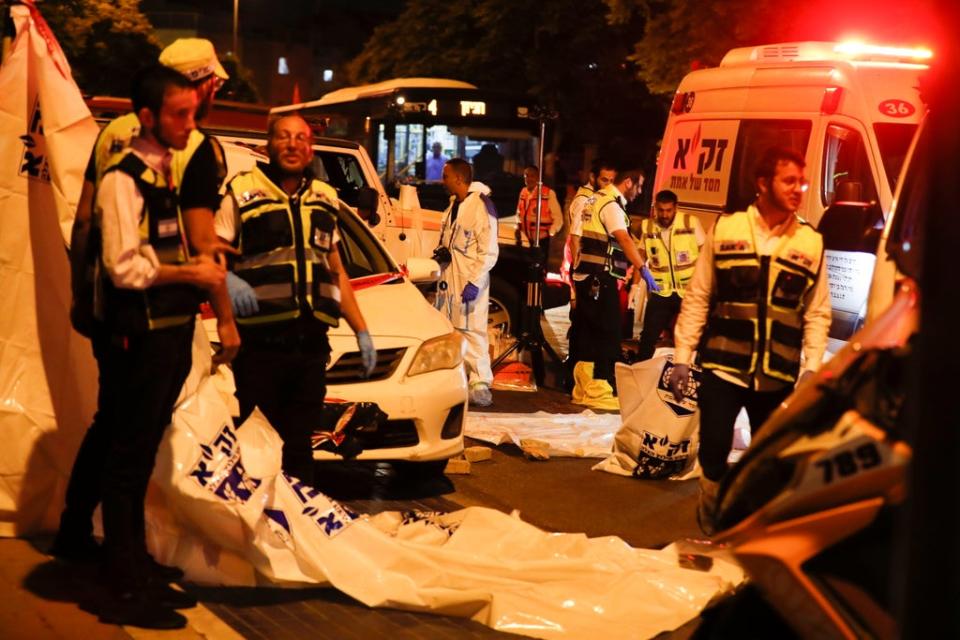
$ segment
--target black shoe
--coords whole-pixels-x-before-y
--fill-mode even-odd
[[[131,592],[127,592],[120,594],[115,594],[99,605],[98,619],[101,623],[161,630],[183,629],[187,621],[185,617],[171,608],[164,606],[145,593]]]
[[[184,572],[177,567],[160,564],[153,557],[148,555],[147,565],[152,577],[163,583],[176,582],[184,578]]]
[[[195,597],[185,592],[173,588],[168,585],[154,582],[147,586],[144,591],[145,598],[161,606],[173,609],[188,609],[197,606],[197,601]]]
[[[73,535],[59,530],[50,549],[49,554],[60,560],[77,563],[94,563],[100,561],[102,557],[102,550],[100,545],[90,534],[82,535]]]

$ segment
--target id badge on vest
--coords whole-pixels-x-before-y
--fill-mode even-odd
[[[311,212],[311,226],[310,243],[313,248],[325,253],[329,252],[332,246],[333,232],[333,226],[329,222],[329,216],[324,212],[315,210]]]

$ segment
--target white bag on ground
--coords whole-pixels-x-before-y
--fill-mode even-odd
[[[549,533],[496,510],[474,507],[446,515],[407,513],[360,517],[330,498],[280,471],[281,441],[259,411],[235,429],[215,379],[199,375],[189,378],[182,399],[159,452],[154,480],[159,491],[152,498],[148,530],[151,552],[182,567],[190,580],[207,583],[290,586],[327,583],[367,605],[469,617],[497,629],[538,637],[645,638],[678,626],[697,614],[713,597],[739,582],[743,574],[724,562],[707,572],[680,568],[675,551],[633,549],[619,538]],[[209,361],[197,356],[194,373],[206,371]]]
[[[617,364],[615,372],[618,388],[622,425],[615,437],[612,454],[592,469],[642,478],[661,478],[684,476],[695,466],[698,444],[699,411],[697,405],[697,391],[701,373],[699,368],[691,367],[691,372],[684,398],[678,403],[668,385],[669,376],[673,368],[673,355],[663,355],[631,365]]]

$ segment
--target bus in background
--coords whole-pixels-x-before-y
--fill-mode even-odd
[[[298,111],[327,136],[353,140],[366,148],[389,194],[397,198],[401,184],[416,184],[421,205],[424,209],[443,211],[449,198],[440,184],[439,169],[448,158],[461,157],[473,162],[476,178],[489,186],[501,218],[514,214],[518,194],[523,185],[522,170],[535,160],[539,143],[537,121],[527,117],[533,108],[527,99],[498,92],[481,90],[471,84],[457,80],[428,78],[400,78],[373,84],[345,88],[327,94],[317,100],[271,109],[272,114]],[[433,158],[435,148],[439,151],[440,159]]]

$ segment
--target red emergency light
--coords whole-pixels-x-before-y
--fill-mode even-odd
[[[822,114],[832,115],[838,111],[843,91],[842,87],[827,87],[824,91],[824,95],[821,104],[820,110]]]

